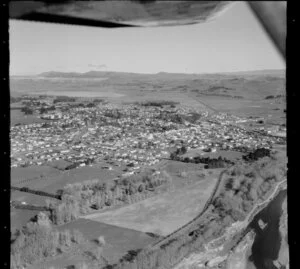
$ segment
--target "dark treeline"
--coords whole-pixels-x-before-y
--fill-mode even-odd
[[[197,164],[202,163],[200,164],[205,164],[204,168],[206,169],[225,168],[234,164],[233,162],[221,157],[220,155],[218,158],[203,157],[197,156],[193,158],[187,158],[189,157],[184,158],[180,157],[173,159],[174,160],[183,162],[188,163],[193,163]]]
[[[276,96],[272,95],[268,95],[270,96],[266,96],[265,99],[274,99],[278,98],[285,97],[284,95],[274,95]]]
[[[96,98],[98,99],[93,99],[93,102],[97,104],[104,103],[108,102],[107,101],[103,99],[100,99]]]
[[[53,104],[55,104],[61,102],[75,102],[77,99],[73,97],[63,96],[57,96],[56,99],[53,100]]]
[[[17,187],[11,186],[11,190],[15,190],[23,192],[31,193],[36,195],[45,196],[57,199],[61,199],[61,197],[59,195],[55,194],[53,194],[42,191],[29,189],[28,187]]]
[[[164,111],[160,111],[159,115],[158,115],[154,118],[161,120],[163,120],[169,122],[180,124],[182,124],[186,121],[190,123],[194,123],[197,121],[201,118],[201,114],[197,113],[191,113],[187,115],[179,114],[176,112]]]
[[[244,97],[243,96],[233,95],[225,94],[210,92],[200,92],[201,95],[210,96],[214,96],[223,97],[237,99],[244,99]]]
[[[160,107],[167,106],[167,105],[173,107],[174,107],[179,104],[179,102],[171,101],[146,101],[144,102],[138,103],[139,105],[147,107],[148,106]]]
[[[225,158],[222,158],[220,155],[218,158],[214,158],[197,156],[192,158],[188,157],[182,157],[182,155],[186,153],[186,147],[183,147],[179,148],[170,154],[170,159],[172,160],[184,162],[186,163],[205,164],[204,168],[207,169],[221,168],[225,168],[230,166],[234,164],[235,163]]]
[[[245,156],[243,156],[243,159],[246,161],[255,161],[261,158],[265,157],[269,157],[271,153],[272,152],[268,149],[264,148],[259,148],[257,149],[253,152],[251,152]]]
[[[39,113],[42,114],[48,113],[50,111],[55,111],[56,110],[55,106],[51,106],[47,107],[44,106],[40,108]]]
[[[34,110],[27,106],[26,106],[22,108],[21,111],[22,112],[26,115],[32,115]]]
[[[112,181],[106,182],[99,180],[89,180],[81,183],[69,184],[61,191],[61,201],[47,200],[47,204],[51,213],[50,214],[50,218],[54,224],[60,225],[77,219],[81,214],[85,214],[89,212],[114,206],[133,203],[149,197],[160,191],[165,191],[171,187],[172,181],[171,177],[167,173],[163,172],[160,174],[152,171],[148,171],[139,175],[135,175],[128,178],[123,178]]]

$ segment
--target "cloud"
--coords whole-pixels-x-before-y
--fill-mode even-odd
[[[102,69],[107,67],[107,65],[106,64],[102,64],[98,65],[99,64],[88,64],[88,67],[90,67],[98,69]]]

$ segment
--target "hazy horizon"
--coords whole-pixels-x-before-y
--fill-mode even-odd
[[[286,71],[286,68],[282,68],[278,69],[270,69],[250,70],[244,70],[228,72],[224,72],[196,73],[177,73],[169,72],[159,71],[155,73],[145,73],[135,72],[117,71],[109,70],[105,71],[101,70],[91,70],[82,72],[70,71],[63,71],[51,70],[43,72],[32,74],[14,74],[16,75],[11,74],[10,76],[37,76],[43,73],[57,72],[60,73],[72,73],[83,74],[91,72],[99,72],[126,73],[139,74],[144,75],[142,74],[149,75],[154,75],[162,73],[171,74],[178,74],[195,75],[218,74],[243,73],[259,72],[278,71]]]
[[[154,74],[162,72],[168,73],[205,74],[254,71],[261,70],[285,70],[285,63],[253,14],[247,5],[242,2],[236,2],[221,15],[213,20],[203,24],[167,27],[145,28],[128,28],[110,29],[31,22],[10,20],[10,75],[35,75],[40,73],[52,71],[63,72],[78,72],[83,73],[91,70],[96,71]]]

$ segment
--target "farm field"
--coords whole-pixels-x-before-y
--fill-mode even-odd
[[[101,213],[95,213],[84,217],[84,218],[122,227],[129,228],[144,232],[150,232],[164,236],[172,232],[186,223],[198,214],[202,210],[214,187],[217,180],[217,176],[209,176],[206,179],[179,189],[153,197],[137,203],[114,210]]]
[[[12,232],[14,229],[18,229],[25,225],[29,220],[37,214],[38,214],[38,211],[34,210],[30,210],[20,209],[11,208],[10,210],[10,214],[11,230]]]
[[[120,174],[120,168],[116,168],[112,170],[103,169],[101,165],[95,165],[93,166],[89,166],[81,167],[69,170],[63,171],[47,166],[40,166],[40,169],[31,169],[31,167],[21,168],[13,168],[11,171],[11,181],[13,186],[15,184],[19,187],[25,187],[32,188],[36,190],[42,190],[50,192],[54,192],[68,184],[80,182],[86,180],[95,179],[108,180],[113,178]],[[20,180],[22,179],[29,179],[21,184]]]
[[[35,115],[26,115],[18,109],[11,109],[10,112],[10,122],[11,126],[14,126],[16,124],[25,124],[40,123],[45,121],[39,118]]]
[[[171,176],[173,185],[174,185],[175,189],[180,188],[188,184],[198,182],[198,181],[203,179],[203,174],[204,176],[207,174],[207,170],[204,170],[204,165],[201,164],[185,163],[177,161],[169,160],[165,160],[157,164],[156,168],[160,171],[164,171]]]
[[[28,183],[32,180],[33,181],[37,179],[41,179],[45,177],[49,177],[58,176],[60,172],[60,171],[54,168],[45,165],[41,166],[35,165],[31,165],[33,166],[25,167],[20,167],[12,168],[11,171],[11,181],[12,185],[16,185],[20,184],[20,185],[24,186],[31,183]]]
[[[144,233],[130,229],[122,228],[107,224],[85,219],[79,219],[71,223],[58,227],[58,230],[77,230],[81,232],[87,240],[89,240],[91,246],[95,246],[94,240],[101,236],[105,239],[105,244],[103,248],[102,256],[110,263],[116,262],[130,250],[134,250],[141,249],[156,240],[154,238]],[[68,253],[50,261],[30,267],[30,269],[37,269],[42,267],[44,268],[48,268],[52,266],[60,268],[70,266],[81,262],[87,259],[84,255],[84,253]]]
[[[74,169],[67,171],[60,171],[54,168],[47,166],[42,166],[38,167],[14,168],[11,171],[11,182],[12,186],[23,187],[27,187],[33,190],[40,190],[52,194],[56,194],[56,191],[63,188],[66,184],[80,182],[85,180],[98,178],[107,181],[119,175],[119,171],[110,170],[103,169],[99,166],[90,167],[90,166]],[[42,206],[46,206],[46,201],[49,197],[18,191],[11,191],[11,200],[28,202],[26,203]],[[38,213],[38,211],[12,209],[13,213],[11,216],[11,227],[19,227],[25,224],[30,218]],[[27,179],[25,182],[17,184],[22,179]]]
[[[236,99],[231,99],[223,98],[216,96],[199,96],[194,99],[206,105],[210,108],[216,111],[230,113],[238,116],[247,117],[261,117],[266,118],[267,122],[281,123],[285,123],[285,115],[283,111],[286,107],[285,102],[276,103],[271,100],[258,100]]]

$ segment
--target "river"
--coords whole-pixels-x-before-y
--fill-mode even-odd
[[[268,206],[256,215],[248,227],[249,229],[253,229],[256,235],[253,245],[251,250],[252,252],[249,258],[249,265],[247,269],[253,268],[253,264],[257,269],[278,269],[272,262],[277,259],[280,247],[281,239],[279,228],[279,223],[282,212],[282,204],[287,194],[287,190],[283,190],[278,193],[275,199],[271,201]],[[259,225],[258,222],[260,219],[268,225],[262,230]]]

